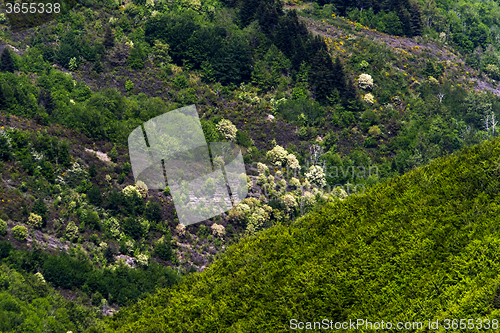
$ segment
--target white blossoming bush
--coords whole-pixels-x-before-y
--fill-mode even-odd
[[[136,187],[132,185],[127,185],[122,191],[125,195],[130,197],[133,196],[140,196],[142,197],[141,193],[138,191]]]
[[[143,181],[139,180],[138,182],[137,180],[135,187],[138,192],[139,192],[142,197],[143,198],[145,198],[147,196],[148,192],[148,188],[147,186]]]
[[[286,181],[287,180],[284,179],[280,180],[277,184],[278,188],[281,189],[285,189],[287,185]]]
[[[269,170],[268,168],[265,164],[258,162],[257,164],[257,168],[259,172],[259,174],[265,174],[267,171],[267,174]]]
[[[297,178],[293,177],[292,177],[289,182],[288,185],[292,187],[294,187],[294,189],[296,189],[300,187],[301,186],[300,182]]]
[[[236,137],[237,130],[236,126],[232,124],[233,123],[229,120],[223,119],[216,125],[217,130],[222,133],[224,137],[228,140],[232,142],[235,141]]]
[[[364,95],[363,100],[364,101],[367,103],[372,104],[375,102],[374,97],[371,93],[366,93],[368,94]]]
[[[256,183],[258,184],[256,185],[262,186],[267,183],[267,178],[264,173],[261,173],[257,178]]]
[[[298,161],[295,155],[293,154],[289,154],[287,157],[287,159],[286,166],[291,169],[293,170],[297,170],[300,169],[300,166]]]
[[[314,165],[309,168],[309,172],[305,174],[307,181],[313,184],[317,185],[321,187],[325,185],[326,181],[325,179],[325,175],[323,170],[320,166],[316,166]]]
[[[41,228],[42,226],[42,218],[41,216],[34,213],[31,213],[28,219],[28,224],[32,227],[37,228]]]
[[[273,149],[267,152],[266,157],[273,165],[277,167],[281,167],[287,162],[288,152],[282,147],[278,145],[276,145]]]
[[[147,267],[149,259],[147,255],[143,254],[139,254],[134,258],[137,265],[143,267]]]
[[[46,283],[46,281],[43,275],[39,272],[35,273],[34,275],[40,282],[45,283]]]
[[[373,80],[370,74],[361,74],[358,79],[358,84],[361,89],[367,90],[371,90],[373,87]]]
[[[285,205],[287,212],[291,212],[296,206],[297,208],[297,203],[294,197],[290,194],[285,194],[281,199],[282,203]]]
[[[307,207],[312,207],[316,203],[316,199],[314,194],[308,191],[305,191],[301,199],[304,206]]]
[[[176,230],[179,235],[183,236],[185,234],[186,230],[185,226],[183,224],[179,223],[176,227]]]
[[[211,227],[213,234],[219,237],[223,237],[225,234],[226,233],[225,228],[224,226],[216,223],[214,223]]]

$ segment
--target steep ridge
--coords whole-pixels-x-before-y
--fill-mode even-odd
[[[353,39],[359,38],[368,41],[385,46],[390,50],[401,56],[407,56],[412,55],[419,59],[424,55],[440,62],[446,62],[455,64],[455,71],[452,67],[445,71],[447,78],[460,82],[471,85],[471,89],[477,92],[489,91],[496,95],[500,95],[500,85],[496,85],[484,74],[480,75],[479,71],[466,64],[465,59],[461,54],[446,44],[437,45],[435,42],[427,41],[423,38],[419,36],[411,38],[400,36],[395,36],[384,33],[365,27],[343,18],[335,18],[328,22],[318,20],[307,17],[300,16],[301,20],[306,24],[307,28],[315,34],[335,40],[341,40],[347,36]],[[337,54],[350,51],[346,44],[345,48],[340,46],[337,50],[333,49],[333,54]],[[462,72],[456,71],[457,67],[462,67]],[[400,71],[408,71],[404,68],[399,68]],[[348,27],[353,29],[342,29]]]
[[[289,225],[279,225],[264,231],[257,237],[245,238],[239,244],[229,247],[225,254],[202,273],[196,274],[171,290],[165,290],[119,313],[109,322],[109,330],[121,332],[255,332],[259,331],[274,332],[289,330],[290,320],[310,322],[326,319],[336,322],[364,318],[371,321],[409,322],[461,318],[498,318],[500,305],[498,301],[500,240],[498,226],[500,206],[498,191],[500,168],[500,140],[493,140],[445,158],[437,159],[429,165],[377,185],[362,195],[354,195],[327,205]]]

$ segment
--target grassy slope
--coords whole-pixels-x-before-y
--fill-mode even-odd
[[[296,318],[303,321],[366,318],[372,320],[413,321],[431,318],[495,318],[500,314],[495,296],[499,285],[500,264],[496,259],[500,254],[500,242],[497,224],[500,199],[497,178],[500,173],[500,140],[494,140],[447,158],[436,159],[432,164],[378,185],[365,194],[330,204],[299,220],[292,226],[277,226],[262,232],[259,237],[246,239],[228,249],[225,255],[206,270],[171,290],[166,290],[119,313],[110,324],[111,330],[141,332],[283,331],[287,329],[289,319]]]

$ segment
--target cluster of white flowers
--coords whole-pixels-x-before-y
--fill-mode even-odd
[[[138,180],[135,187],[142,197],[143,198],[145,198],[147,196],[148,192],[148,188],[146,184],[143,181],[139,180]]]
[[[375,100],[374,101],[374,97],[373,94],[369,93],[366,93],[368,94],[364,95],[363,99],[366,103],[373,104]]]
[[[224,226],[216,223],[214,223],[211,227],[212,231],[216,236],[221,237],[225,235],[226,231]]]
[[[285,194],[281,199],[282,203],[285,205],[286,209],[288,212],[292,210],[293,208],[297,207],[297,203],[294,197],[290,194]]]
[[[373,80],[370,74],[361,74],[358,79],[358,84],[361,89],[367,90],[371,90],[373,87]]]
[[[257,168],[260,174],[261,174],[265,173],[268,168],[265,164],[258,162],[257,164]]]
[[[287,167],[292,168],[290,169],[296,170],[300,169],[300,166],[298,161],[295,155],[293,154],[289,154],[287,157],[287,161],[286,163]]]
[[[132,185],[127,185],[122,191],[125,195],[130,197],[131,196],[142,196],[140,192],[138,191],[136,187]]]
[[[303,203],[305,207],[313,207],[316,202],[315,195],[308,191],[305,191],[302,197],[301,196],[302,203]]]
[[[276,145],[273,149],[267,152],[266,156],[267,158],[271,163],[277,167],[282,167],[285,162],[286,164],[289,153],[288,155],[288,153],[282,146]]]
[[[176,230],[178,234],[182,236],[183,235],[185,234],[186,230],[185,226],[183,224],[179,223],[176,227]]]
[[[236,138],[237,129],[235,125],[234,126],[230,120],[222,119],[216,126],[217,130],[222,133],[225,138],[230,141],[234,141]]]
[[[325,174],[323,170],[320,166],[314,165],[309,168],[309,172],[305,174],[306,178],[311,184],[315,184],[321,187],[325,185],[326,181],[325,178]]]
[[[297,178],[293,177],[292,177],[289,182],[289,185],[295,187],[295,188],[299,188],[301,186],[300,182]]]

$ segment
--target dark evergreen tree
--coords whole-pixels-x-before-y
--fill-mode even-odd
[[[5,72],[9,72],[13,73],[15,69],[14,61],[8,47],[5,47],[2,52],[0,58],[0,71]]]
[[[104,69],[101,61],[100,57],[98,57],[95,62],[93,68],[93,70],[97,73],[102,73]]]
[[[132,48],[129,55],[128,60],[129,65],[134,69],[140,69],[144,68],[144,63],[143,59],[144,57],[144,53],[140,45],[138,44]]]
[[[102,197],[101,190],[98,186],[94,184],[91,188],[88,193],[87,192],[89,202],[94,205],[98,207],[100,207],[102,203]]]
[[[103,43],[105,47],[109,49],[114,47],[114,34],[109,26],[107,26],[105,30],[104,39]]]
[[[239,18],[241,28],[245,27],[253,21],[258,8],[259,8],[260,0],[248,0],[242,2],[239,12]]]
[[[421,9],[417,2],[411,2],[410,7],[410,22],[413,33],[415,36],[419,36],[423,34],[423,29],[422,14]]]
[[[50,92],[44,89],[41,89],[39,95],[38,99],[38,103],[44,107],[48,115],[50,115],[55,108],[56,106],[55,102]]]

